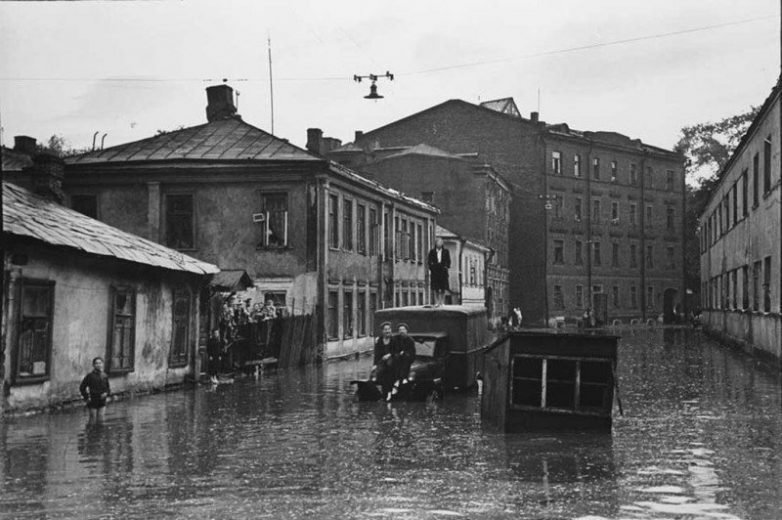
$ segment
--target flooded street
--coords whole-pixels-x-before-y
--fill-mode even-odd
[[[615,413],[613,434],[501,434],[482,428],[477,395],[450,395],[441,403],[357,403],[353,398],[348,381],[368,375],[370,358],[330,364],[319,369],[275,373],[229,385],[141,397],[110,404],[104,425],[90,428],[81,408],[47,415],[6,419],[0,426],[0,518],[309,518],[357,518],[702,519],[782,519],[782,406],[779,374],[755,368],[753,361],[687,331],[668,330],[625,334],[619,346],[619,394],[624,414]]]

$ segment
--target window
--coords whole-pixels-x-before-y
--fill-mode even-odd
[[[595,223],[599,223],[601,214],[601,201],[598,199],[594,199],[592,202],[592,221]]]
[[[764,194],[767,194],[771,189],[771,137],[769,136],[764,142],[763,169],[763,178]]]
[[[630,287],[630,307],[632,308],[636,308],[638,307],[637,294],[637,286],[634,286],[634,285]]]
[[[54,299],[54,282],[26,279],[21,279],[20,322],[14,362],[14,382],[47,380],[50,374]]]
[[[753,298],[752,307],[752,311],[760,311],[760,304],[761,288],[760,283],[762,267],[761,261],[756,261],[753,266],[753,281],[752,300]]]
[[[615,182],[617,179],[617,175],[618,171],[617,162],[618,161],[614,160],[610,162],[611,178],[611,182]]]
[[[190,320],[191,298],[189,291],[186,289],[177,289],[173,291],[173,323],[172,342],[169,355],[169,366],[174,367],[186,365],[188,360],[188,348],[190,344]]]
[[[619,220],[619,204],[616,200],[611,203],[611,218],[612,224],[618,224]]]
[[[409,224],[409,248],[410,252],[409,256],[412,261],[418,260],[417,252],[416,247],[416,230],[415,223],[411,221]]]
[[[747,310],[749,309],[749,267],[750,266],[746,265],[741,268],[742,270],[742,309]]]
[[[328,339],[338,339],[338,291],[329,291],[328,296],[328,309],[327,332]]]
[[[560,219],[563,217],[564,197],[560,196],[556,196],[553,202],[554,218]]]
[[[287,246],[288,240],[288,198],[286,193],[275,193],[271,194],[261,194],[261,200],[262,210],[264,214],[262,245],[264,247],[283,247]]]
[[[636,226],[637,222],[637,204],[633,203],[631,203],[629,209],[629,221],[631,226]]]
[[[474,260],[475,259],[470,259],[469,262],[469,282],[471,286],[476,286],[477,282],[476,283],[477,277],[477,271],[476,264]]]
[[[564,264],[564,240],[554,240],[554,260],[553,260],[555,264]]]
[[[637,245],[635,244],[631,244],[630,247],[630,267],[634,268],[638,266],[637,259]]]
[[[764,312],[771,312],[771,257],[767,256],[764,260],[764,275],[763,282]]]
[[[730,229],[731,225],[730,202],[730,191],[723,199],[724,213],[725,217],[725,221],[724,228],[726,232]]]
[[[98,219],[98,212],[97,195],[73,195],[71,198],[71,208],[76,211],[85,215],[91,218]]]
[[[610,405],[609,397],[612,384],[613,372],[610,361],[563,358],[554,359],[537,356],[522,355],[513,357],[512,363],[511,406],[518,407],[594,411],[603,410]]]
[[[362,204],[357,204],[357,213],[356,217],[357,223],[357,228],[356,232],[357,236],[357,252],[361,254],[366,254],[367,250],[366,245],[366,206]]]
[[[593,178],[596,179],[600,179],[600,161],[598,157],[593,158]]]
[[[654,290],[653,286],[648,286],[647,289],[646,306],[649,310],[654,308]]]
[[[166,246],[176,249],[194,249],[194,223],[193,196],[190,194],[173,194],[166,196]]]
[[[431,204],[435,203],[434,202],[434,192],[432,191],[423,191],[421,195],[421,200],[426,203]]]
[[[335,193],[329,196],[328,212],[329,210],[329,246],[332,248],[339,248],[339,242],[338,197]]]
[[[577,240],[576,240],[575,243],[575,264],[578,265],[583,265],[582,242]]]
[[[731,302],[731,309],[738,309],[738,283],[737,279],[738,271],[734,269],[734,270],[730,272],[730,280],[731,286],[730,290]]]
[[[582,174],[581,169],[581,158],[580,154],[576,154],[575,156],[574,154],[574,167],[573,172],[575,177],[581,177]]]
[[[364,336],[367,334],[366,323],[366,294],[363,290],[358,292],[357,307],[357,321],[358,329],[357,327],[358,336]]]
[[[353,250],[353,201],[349,199],[343,199],[343,225],[342,246],[344,250],[349,251]]]
[[[732,192],[732,201],[733,223],[734,227],[738,222],[739,218],[738,209],[738,183],[733,186]]]
[[[647,167],[646,171],[645,180],[645,187],[648,188],[654,188],[654,176],[652,167]]]
[[[633,185],[637,185],[638,183],[638,177],[637,166],[635,163],[631,163],[630,166],[630,184]]]
[[[583,286],[581,285],[576,285],[575,289],[575,293],[576,307],[581,308],[583,308],[584,304],[583,293]]]
[[[671,232],[675,231],[675,226],[674,222],[675,216],[675,210],[673,206],[668,206],[666,209],[666,226],[667,230]]]
[[[352,338],[353,334],[353,294],[352,290],[345,290],[343,296],[343,338]]]
[[[759,156],[756,152],[753,157],[753,207],[757,207],[759,203]]]
[[[369,213],[369,254],[373,256],[378,254],[378,232],[379,224],[377,218],[377,210],[374,208],[370,208]]]
[[[619,244],[615,242],[613,243],[612,244],[612,267],[619,267]]]
[[[427,252],[424,248],[423,243],[423,226],[420,222],[418,225],[417,223],[418,235],[417,243],[418,255],[418,262],[423,263],[424,258]]]
[[[647,245],[646,254],[646,267],[651,268],[655,267],[654,266],[654,261],[653,246],[651,245]]]
[[[561,153],[558,151],[552,151],[552,162],[551,164],[552,172],[554,175],[561,175]]]
[[[369,309],[369,329],[370,334],[374,334],[374,319],[375,313],[378,308],[378,297],[377,292],[370,292]]]
[[[561,285],[554,285],[553,296],[553,303],[555,309],[565,309],[564,301],[564,297],[562,287]]]
[[[612,289],[612,304],[614,308],[619,308],[620,306],[620,297],[619,286],[613,286]]]
[[[674,191],[674,171],[672,170],[666,170],[666,190],[670,191]]]
[[[593,250],[594,254],[594,258],[593,262],[595,266],[600,266],[601,264],[601,257],[600,242],[594,242],[592,245]]]
[[[574,217],[575,221],[580,222],[582,218],[582,200],[579,196],[575,199],[574,206]]]
[[[667,261],[666,268],[673,271],[676,267],[675,262],[675,248],[670,246],[666,248],[666,255]]]
[[[742,185],[742,212],[743,216],[747,217],[749,212],[748,203],[748,171],[745,169],[742,173],[741,179]]]
[[[401,293],[401,306],[404,307],[409,306],[408,293],[406,290]]]
[[[135,291],[127,288],[111,288],[111,320],[109,324],[110,336],[106,361],[106,366],[109,373],[132,371],[134,367],[135,323]]]

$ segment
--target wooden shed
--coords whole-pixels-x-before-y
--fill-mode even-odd
[[[484,381],[481,407],[482,419],[507,432],[514,432],[543,429],[595,429],[611,431],[618,337],[595,332],[583,333],[558,332],[546,329],[513,332],[495,342],[484,354],[483,373]]]

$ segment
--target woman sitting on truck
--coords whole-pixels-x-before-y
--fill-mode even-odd
[[[396,372],[395,368],[397,351],[396,346],[396,342],[392,335],[392,325],[388,322],[381,323],[381,335],[376,339],[374,347],[374,360],[372,370],[375,380],[381,385],[384,398],[389,394],[396,378]]]

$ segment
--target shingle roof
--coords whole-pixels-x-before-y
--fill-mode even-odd
[[[73,165],[101,163],[123,163],[143,161],[210,160],[278,160],[315,161],[322,160],[308,152],[243,121],[238,117],[231,117],[158,135],[138,141],[123,144],[67,158],[66,163]]]
[[[3,181],[3,233],[36,239],[51,245],[73,248],[92,255],[106,256],[141,264],[179,271],[201,274],[213,274],[220,271],[217,266],[190,257],[156,243],[122,231],[51,201],[36,195],[27,190],[9,182]]]

